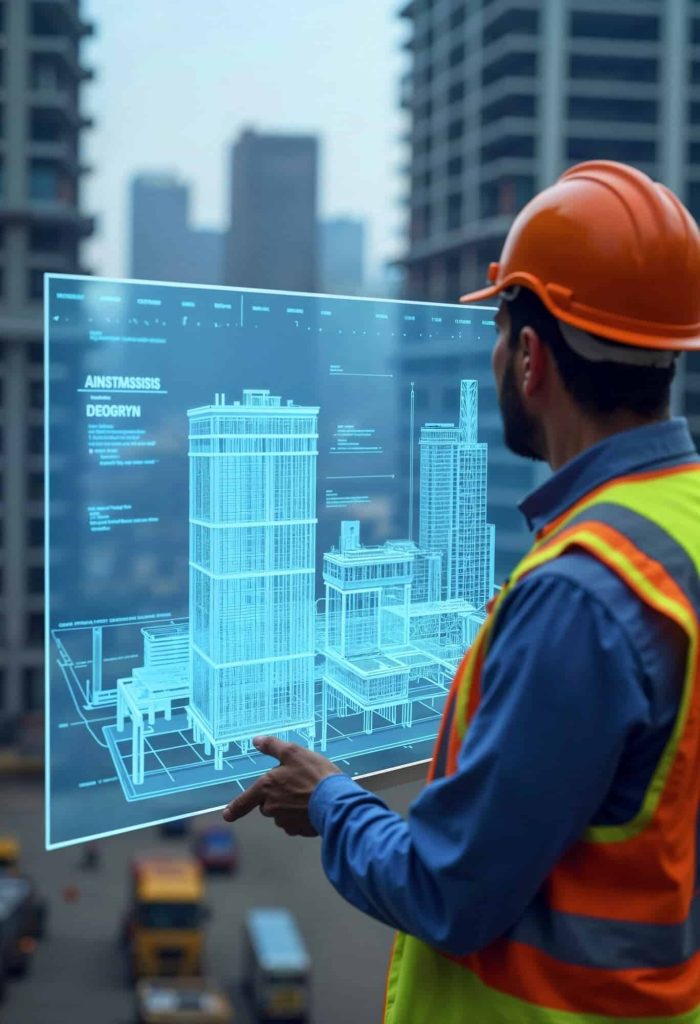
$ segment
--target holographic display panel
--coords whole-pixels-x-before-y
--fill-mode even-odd
[[[494,392],[470,372],[470,353],[494,342],[493,309],[53,275],[46,275],[46,842],[50,849],[221,807],[273,763],[253,748],[252,737],[269,732],[322,751],[352,777],[371,775],[430,758],[450,679],[483,620],[494,586],[494,528],[487,520],[487,445],[479,440],[479,414],[496,415]],[[401,359],[447,337],[464,340],[464,357],[445,422],[426,422]]]

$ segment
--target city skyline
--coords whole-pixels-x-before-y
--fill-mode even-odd
[[[88,0],[84,10],[96,23],[96,36],[85,45],[86,58],[100,71],[87,90],[86,111],[100,111],[100,119],[84,155],[94,171],[87,184],[85,207],[99,216],[95,238],[86,249],[86,262],[93,272],[124,277],[128,252],[128,182],[138,173],[169,171],[193,184],[193,226],[222,229],[227,225],[229,147],[247,126],[266,132],[318,134],[321,140],[320,217],[360,217],[368,222],[368,277],[376,274],[384,261],[399,254],[402,214],[399,206],[402,116],[398,106],[398,82],[404,61],[400,43],[406,31],[396,15],[396,0],[361,0],[351,19],[339,0],[310,0],[302,17],[280,0],[271,0],[264,17],[230,9],[196,9],[182,0],[139,5],[124,18],[123,6],[114,0]],[[197,65],[197,76],[182,74],[182,58],[188,68]],[[357,75],[357,51],[362,48],[362,76]],[[182,57],[181,39],[188,38],[188,52]],[[230,40],[244,40],[246,45],[232,49]],[[313,76],[298,72],[313,67]],[[121,73],[126,61],[131,74]]]

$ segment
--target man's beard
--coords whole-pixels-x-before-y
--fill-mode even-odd
[[[515,454],[538,461],[545,461],[542,453],[541,434],[538,423],[525,410],[515,382],[512,355],[504,371],[499,401],[503,424],[505,445]]]

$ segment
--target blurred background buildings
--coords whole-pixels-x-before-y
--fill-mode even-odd
[[[406,271],[405,297],[446,303],[484,283],[488,263],[496,260],[513,217],[534,194],[554,181],[565,168],[582,160],[611,159],[630,163],[676,191],[697,218],[700,214],[700,5],[690,0],[500,0],[412,0],[399,10],[410,31],[405,44],[409,65],[400,83],[400,101],[408,117],[407,207],[408,239],[402,263]],[[542,477],[543,467],[514,457],[503,447],[500,421],[496,418],[482,421],[482,435],[489,447],[489,517],[497,530],[497,573],[504,575],[528,543],[528,533],[515,504]],[[454,403],[455,383],[468,358],[460,342],[441,340],[430,345],[406,345],[399,356],[405,386],[416,381],[416,405],[437,419]],[[700,442],[700,352],[680,363],[675,397],[676,412],[687,414],[696,439]],[[493,387],[488,370],[492,338],[471,358],[486,375],[480,387]]]
[[[37,711],[43,706],[43,309],[43,271],[86,272],[80,258],[80,243],[93,231],[93,220],[81,210],[81,181],[87,169],[82,163],[80,139],[92,122],[82,114],[81,98],[84,85],[93,75],[80,61],[80,41],[92,32],[92,25],[82,18],[78,3],[12,1],[0,4],[0,383],[2,402],[0,501],[0,529],[2,538],[0,621],[0,728],[21,713]]]
[[[221,283],[223,272],[224,232],[192,227],[190,220],[190,187],[172,174],[139,174],[132,179],[130,191],[130,264],[127,273],[129,277],[147,280],[217,284]]]
[[[185,163],[186,129],[173,114],[183,155],[182,167],[165,158],[156,166],[134,149],[128,194],[129,253],[116,265],[84,262],[81,248],[112,199],[105,184],[87,213],[83,202],[84,142],[93,122],[82,111],[94,72],[85,66],[81,45],[94,31],[81,0],[4,0],[0,13],[0,746],[11,738],[16,722],[40,711],[43,701],[43,406],[42,281],[44,271],[104,273],[153,279],[395,297],[450,303],[483,281],[519,208],[568,166],[585,159],[626,160],[671,187],[700,218],[700,2],[692,0],[385,0],[391,18],[403,28],[404,75],[396,85],[396,105],[404,122],[403,167],[395,170],[405,192],[401,209],[405,222],[396,253],[384,252],[384,267],[371,257],[374,224],[368,184],[366,210],[350,203],[347,214],[325,215],[321,154],[326,162],[332,116],[309,132],[285,114],[227,140],[226,215],[212,228],[197,227],[192,214],[191,191],[201,186]],[[444,336],[400,345],[395,355],[404,388],[413,383],[416,415],[424,422],[453,419],[462,377],[477,379],[484,398],[492,388],[490,362],[494,334],[486,330],[472,352]],[[488,520],[496,526],[496,580],[507,573],[530,540],[515,505],[547,472],[505,450],[499,416],[480,415],[479,435],[489,448]],[[211,15],[201,6],[158,0],[136,6],[91,0],[88,7],[99,31],[102,14],[125,22],[124,35],[105,48],[105,72],[117,79],[127,73],[119,46],[130,30],[126,23],[150,7],[174,17],[175,7],[191,20],[191,46]],[[674,400],[700,443],[700,352],[683,361]],[[347,5],[340,5],[319,30],[318,49],[349,31]],[[362,102],[346,130],[355,145],[366,132]],[[378,0],[353,5],[353,21],[368,19]],[[330,948],[327,970],[342,985],[342,963]],[[36,833],[35,813],[22,819],[25,796],[17,797],[18,820]],[[132,126],[147,115],[145,106],[123,113]],[[16,1020],[43,1019],[24,1004]],[[284,110],[285,79],[280,75],[276,103]],[[209,109],[228,102],[223,93],[206,98]],[[274,859],[263,856],[260,871],[271,877]],[[200,163],[219,159],[219,152],[196,152]],[[246,95],[237,93],[234,103],[247,118]],[[362,179],[362,159],[358,156],[352,173]],[[396,55],[386,48],[386,76]],[[366,1018],[348,1001],[353,1020]],[[117,119],[102,127],[111,136]],[[311,17],[302,32],[316,31]]]
[[[700,212],[700,7],[691,0],[562,0],[415,0],[391,10],[407,32],[403,45],[406,68],[395,93],[405,123],[404,224],[400,257],[377,269],[366,256],[372,224],[358,215],[323,216],[322,133],[288,132],[282,124],[263,131],[245,129],[232,144],[226,175],[228,224],[206,229],[193,225],[190,181],[179,171],[140,170],[136,153],[128,202],[129,253],[119,274],[140,278],[454,302],[460,293],[483,282],[488,262],[496,258],[514,214],[537,191],[577,160],[602,158],[626,160],[675,189],[697,217]],[[82,138],[93,122],[82,113],[82,93],[94,74],[81,63],[80,42],[93,32],[77,0],[14,0],[0,5],[1,136],[0,141],[0,381],[3,386],[0,645],[0,723],[41,706],[43,625],[42,339],[41,302],[43,271],[85,272],[79,245],[92,234],[95,220],[81,209]],[[440,421],[456,404],[459,380],[468,373],[488,392],[493,338],[487,330],[473,352],[446,338],[403,344],[395,354],[404,387],[414,384],[416,410],[424,419]],[[483,415],[480,429],[489,449],[489,518],[497,529],[497,578],[506,574],[529,540],[515,503],[543,476],[543,468],[513,457],[502,444],[500,417]],[[675,394],[676,410],[687,414],[696,437],[700,439],[700,355],[684,360]]]

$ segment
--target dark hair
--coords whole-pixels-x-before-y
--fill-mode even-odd
[[[562,335],[557,321],[534,292],[521,287],[516,296],[505,304],[509,314],[511,327],[509,341],[511,349],[515,350],[521,330],[527,326],[532,327],[551,351],[566,390],[586,412],[601,415],[624,409],[652,419],[664,414],[669,406],[671,385],[675,372],[675,362],[668,368],[623,365],[611,362],[592,362],[581,357],[569,347]],[[614,343],[595,335],[597,340],[612,347]]]

